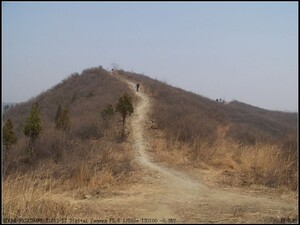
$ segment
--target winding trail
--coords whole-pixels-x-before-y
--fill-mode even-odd
[[[152,161],[147,152],[150,146],[147,137],[146,121],[149,121],[148,115],[151,105],[151,99],[143,90],[142,86],[139,92],[135,92],[135,83],[120,77],[123,82],[126,82],[131,89],[134,90],[138,100],[131,122],[131,128],[132,130],[130,139],[135,151],[137,160],[144,169],[147,178],[157,183],[156,190],[144,196],[135,211],[136,217],[144,218],[143,217],[156,219],[160,222],[168,222],[168,219],[176,218],[176,223],[259,223],[267,221],[273,221],[275,216],[286,216],[298,209],[294,202],[288,202],[279,198],[254,194],[240,194],[219,189],[212,189],[194,180],[184,173],[159,165]]]

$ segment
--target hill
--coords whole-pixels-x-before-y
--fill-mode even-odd
[[[4,181],[3,185],[4,207],[4,217],[9,218],[17,213],[19,218],[32,217],[57,217],[72,216],[73,209],[67,204],[52,199],[53,193],[69,192],[77,198],[85,198],[87,193],[99,194],[99,189],[103,194],[106,190],[113,191],[112,186],[129,182],[135,169],[132,151],[127,144],[120,141],[121,116],[115,113],[111,119],[104,119],[101,114],[109,103],[114,107],[122,95],[126,92],[130,95],[131,91],[126,84],[121,82],[104,69],[98,68],[85,69],[81,74],[77,73],[72,74],[60,83],[26,102],[17,104],[6,111],[2,118],[4,122],[11,118],[17,139],[17,143],[11,146],[9,150],[2,148],[3,153],[6,157],[3,161],[3,167]],[[29,138],[23,134],[23,128],[32,106],[36,101],[39,105],[43,128],[40,136],[33,147],[34,154],[28,154],[28,144]],[[63,107],[69,106],[71,127],[68,132],[55,129],[55,118],[59,103]],[[25,206],[30,204],[30,210]]]
[[[174,196],[180,196],[183,202],[190,189],[181,184],[168,193],[168,182],[174,185],[182,182],[193,187],[194,193],[190,193],[191,199],[204,193],[210,195],[210,188],[218,187],[235,187],[252,188],[259,184],[264,187],[295,191],[298,187],[297,154],[297,114],[265,110],[236,101],[224,104],[166,84],[143,75],[119,70],[113,74],[101,68],[92,68],[71,75],[60,83],[27,102],[18,104],[7,110],[3,116],[3,121],[12,120],[18,141],[7,151],[3,149],[5,157],[4,162],[3,200],[5,218],[24,217],[58,218],[79,216],[83,217],[109,213],[112,217],[116,212],[118,217],[131,215],[132,209],[125,204],[128,200],[133,209],[139,209],[144,213],[144,208],[157,208],[152,204],[148,205],[149,195],[152,202],[164,197],[168,203],[156,209],[170,214],[168,204],[172,205],[186,216],[179,206],[173,204]],[[131,96],[136,110],[126,126],[127,140],[122,139],[119,132],[122,124],[120,115],[114,114],[111,119],[105,119],[101,114],[108,104],[115,106],[121,95],[126,92]],[[28,154],[28,139],[23,133],[24,124],[32,106],[35,102],[39,104],[43,126],[43,130],[34,147],[34,154]],[[71,127],[68,132],[55,129],[55,117],[59,105],[70,108]],[[218,200],[209,196],[202,199],[210,203],[213,198],[217,203],[211,206],[222,213],[223,208],[218,208]],[[152,186],[160,176],[166,176],[160,187]],[[133,93],[135,83],[141,83],[140,92]],[[102,204],[107,196],[113,196],[117,199],[108,199],[107,205]],[[194,180],[185,175],[178,175],[177,170],[190,175]],[[124,203],[126,207],[125,211],[118,210]],[[195,207],[201,211],[197,200]],[[148,158],[148,153],[152,153],[153,159]],[[253,204],[257,201],[248,196]],[[241,196],[234,194],[236,201]],[[203,188],[202,183],[206,184],[209,188]],[[199,181],[200,185],[195,185],[195,180]],[[206,213],[213,212],[208,207]],[[217,196],[225,195],[220,192]],[[167,192],[163,196],[158,194]]]
[[[194,168],[207,168],[211,166],[219,169],[218,175],[215,179],[225,185],[247,185],[260,184],[272,187],[287,186],[295,190],[297,189],[297,124],[298,114],[266,110],[236,101],[224,104],[161,82],[140,74],[119,71],[120,75],[139,83],[153,99],[153,109],[151,115],[156,124],[158,130],[163,132],[163,137],[154,139],[152,147],[157,160],[182,169],[192,164]],[[197,174],[194,170],[191,174]]]
[[[178,136],[179,140],[192,139],[200,137],[210,139],[216,136],[217,128],[220,125],[229,127],[226,136],[240,142],[251,144],[261,141],[273,142],[288,135],[295,135],[297,130],[297,113],[290,113],[266,110],[236,101],[231,102],[227,104],[220,103],[210,99],[166,84],[161,82],[139,74],[131,73],[120,71],[120,74],[143,84],[151,94],[155,100],[154,112],[153,115],[158,120],[159,128],[164,129],[170,129],[167,133],[177,132],[177,136],[173,133],[172,137]]]
[[[15,105],[17,104],[15,103],[2,102],[2,114],[9,109],[9,108],[14,106]]]
[[[11,118],[18,141],[17,145],[12,147],[10,155],[12,160],[7,161],[16,163],[17,158],[27,149],[27,137],[24,136],[23,131],[24,124],[32,105],[37,101],[40,108],[43,127],[43,131],[36,148],[37,159],[44,158],[51,158],[55,155],[60,154],[68,154],[65,149],[60,149],[57,142],[60,134],[55,128],[55,118],[59,103],[63,107],[67,106],[70,108],[71,120],[71,128],[67,136],[70,145],[76,142],[77,145],[86,141],[94,140],[111,135],[114,129],[119,126],[119,119],[116,114],[110,122],[104,121],[101,115],[102,111],[108,104],[115,105],[122,94],[126,92],[130,93],[129,88],[111,75],[108,71],[100,68],[85,69],[81,74],[76,73],[72,74],[60,83],[26,102],[17,104],[9,109],[3,116],[3,122]],[[86,153],[85,146],[81,146],[83,151]],[[8,167],[6,172],[10,172]],[[80,149],[76,154],[80,152]]]

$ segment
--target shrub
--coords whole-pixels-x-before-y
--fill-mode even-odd
[[[32,107],[31,111],[29,115],[26,120],[25,125],[23,130],[24,134],[30,138],[29,145],[29,147],[32,153],[33,148],[32,150],[33,145],[40,133],[42,129],[42,122],[40,116],[40,111],[38,103],[36,102]]]
[[[71,124],[70,117],[70,110],[68,106],[67,105],[61,113],[60,112],[57,119],[55,128],[58,129],[60,129],[64,131],[69,131],[70,129]]]
[[[110,120],[114,115],[114,110],[112,105],[110,104],[106,106],[101,112],[102,119],[105,121]]]
[[[6,155],[9,149],[12,144],[16,143],[17,140],[15,134],[13,130],[13,125],[11,119],[8,119],[5,124],[3,128],[3,143],[6,148],[5,151],[6,149],[6,154],[4,155]]]
[[[118,102],[116,106],[116,112],[119,112],[121,114],[122,118],[122,135],[124,138],[125,132],[125,121],[127,116],[130,116],[134,109],[133,110],[132,100],[130,96],[126,93],[124,93],[123,96],[120,97]]]

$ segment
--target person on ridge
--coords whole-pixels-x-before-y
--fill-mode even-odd
[[[137,92],[138,92],[140,84],[138,83],[136,84]]]

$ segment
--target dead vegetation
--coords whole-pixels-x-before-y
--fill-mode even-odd
[[[136,166],[133,161],[132,151],[127,142],[119,142],[119,127],[122,120],[117,115],[113,116],[107,121],[102,118],[101,111],[109,104],[115,105],[122,94],[130,91],[127,86],[110,75],[107,71],[97,68],[93,68],[83,71],[81,75],[73,74],[59,84],[28,102],[16,105],[5,113],[4,119],[11,118],[14,124],[18,142],[11,148],[3,168],[4,175],[3,180],[3,217],[7,219],[30,218],[60,218],[69,217],[76,218],[76,207],[74,203],[63,200],[60,196],[67,193],[76,199],[85,199],[91,196],[97,196],[104,192],[110,192],[132,182],[135,178]],[[30,109],[31,104],[36,101],[40,104],[43,131],[34,146],[35,155],[27,155],[28,140],[22,132],[25,119]],[[67,131],[55,129],[55,117],[58,104],[70,107],[71,123],[71,129]]]
[[[213,100],[176,88],[142,75],[123,71],[119,71],[120,74],[134,81],[139,82],[149,95],[154,99],[151,117],[156,123],[156,127],[164,133],[152,141],[152,149],[156,156],[156,160],[180,167],[190,166],[204,169],[213,168],[222,172],[218,179],[222,184],[240,186],[263,185],[267,187],[285,187],[296,191],[298,186],[297,155],[297,140],[296,136],[297,126],[297,114],[272,111],[265,110],[235,101],[226,105],[218,103]],[[156,136],[157,130],[153,130],[151,135]]]
[[[29,170],[29,164],[33,163],[30,158],[26,161],[18,162],[21,167],[26,167],[27,171],[19,172],[15,172],[6,177],[3,182],[3,218],[7,219],[30,218],[76,218],[78,215],[76,207],[81,214],[83,210],[72,201],[66,201],[66,197],[62,198],[60,196],[66,195],[73,199],[80,200],[90,198],[96,198],[100,197],[105,193],[111,193],[123,186],[129,183],[133,183],[136,178],[135,171],[136,171],[131,150],[124,144],[111,144],[99,141],[100,142],[90,143],[86,142],[82,143],[86,148],[86,152],[76,153],[81,151],[82,145],[80,144],[73,146],[75,150],[67,152],[57,164],[52,160],[39,160],[39,163]],[[70,157],[66,156],[69,153]]]
[[[120,142],[120,135],[118,131],[122,124],[121,118],[115,115],[108,120],[103,119],[102,112],[110,104],[115,105],[122,94],[130,91],[126,85],[110,75],[106,70],[96,68],[83,71],[81,75],[75,73],[59,84],[26,103],[19,104],[6,111],[3,120],[11,117],[18,142],[11,148],[3,167],[3,219],[32,218],[82,218],[93,213],[91,207],[84,204],[77,204],[88,199],[96,199],[111,194],[120,188],[135,183],[139,175],[130,144],[125,142]],[[150,117],[155,122],[150,125],[152,150],[157,160],[178,167],[200,168],[204,170],[210,168],[220,171],[218,182],[232,186],[248,186],[259,184],[269,187],[286,187],[294,191],[298,188],[297,153],[297,145],[295,115],[250,109],[244,110],[244,105],[236,104],[221,105],[211,100],[167,85],[139,75],[119,71],[120,75],[138,81],[141,85],[154,100]],[[39,102],[43,124],[43,132],[34,146],[36,154],[30,156],[25,153],[29,142],[22,132],[25,119],[32,104],[35,100]],[[55,116],[58,104],[71,107],[71,128],[68,133],[55,129]]]

